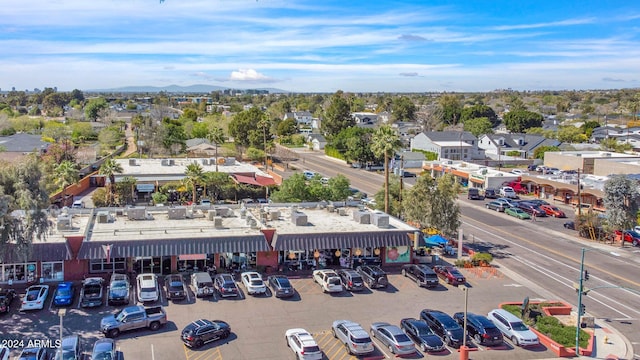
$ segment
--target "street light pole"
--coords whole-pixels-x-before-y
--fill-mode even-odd
[[[467,320],[468,300],[468,294],[469,288],[466,286],[462,286],[462,290],[464,293],[464,311],[463,332],[463,345],[466,350],[467,329]]]
[[[589,250],[583,247],[581,250],[581,257],[579,277],[578,290],[578,297],[577,318],[576,325],[575,346],[575,350],[576,356],[579,356],[579,339],[581,322],[582,308],[582,298],[584,289],[583,287],[583,283],[585,279],[584,276],[584,262],[585,252]]]

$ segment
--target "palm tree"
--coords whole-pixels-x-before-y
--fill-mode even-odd
[[[202,182],[203,178],[204,171],[201,165],[195,162],[194,162],[186,166],[185,174],[186,178],[186,182],[192,187],[192,203],[195,204],[197,199],[197,195],[196,191],[197,189],[197,185]]]
[[[215,171],[218,172],[218,160],[217,162],[218,154],[218,145],[222,143],[226,142],[226,137],[222,128],[218,127],[215,127],[211,129],[211,130],[207,135],[207,139],[211,142],[215,144],[215,151],[216,165],[215,163],[216,168]]]
[[[68,160],[64,160],[55,167],[54,171],[56,179],[55,181],[56,185],[62,188],[63,196],[63,203],[66,199],[66,190],[69,185],[73,184],[78,181],[79,177],[79,171],[77,168],[76,164]]]
[[[385,212],[389,213],[389,158],[394,155],[395,151],[401,148],[402,144],[398,135],[389,125],[383,125],[376,130],[373,135],[372,138],[371,150],[377,158],[384,156],[385,188],[385,196],[384,200],[385,204]]]
[[[109,179],[109,206],[111,206],[113,201],[115,186],[115,174],[119,174],[124,171],[121,165],[111,158],[108,158],[100,167],[99,174],[107,176]]]

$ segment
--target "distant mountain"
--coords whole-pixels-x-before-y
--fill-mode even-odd
[[[210,85],[198,84],[188,86],[170,85],[161,87],[151,86],[131,86],[107,89],[98,89],[84,90],[90,92],[116,93],[120,92],[143,93],[157,93],[162,91],[170,93],[208,93],[214,91],[220,91],[234,88]],[[265,90],[271,93],[288,93],[288,91],[274,88],[251,88],[247,89],[235,89],[238,90]]]

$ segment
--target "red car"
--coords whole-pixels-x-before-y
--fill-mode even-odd
[[[563,211],[556,207],[552,205],[541,205],[540,208],[541,209],[549,216],[560,218],[566,218],[566,214]]]
[[[465,284],[466,280],[464,276],[460,273],[458,269],[452,266],[447,266],[437,265],[433,267],[434,272],[441,278],[449,284],[457,286],[458,285]]]
[[[624,241],[632,243],[633,246],[637,246],[640,245],[640,233],[637,232],[633,230],[628,230],[624,231]],[[615,230],[615,235],[618,239],[621,235],[623,233],[619,230]]]

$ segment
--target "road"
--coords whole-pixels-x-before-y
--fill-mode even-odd
[[[567,219],[538,218],[536,222],[518,220],[484,208],[485,201],[471,201],[460,197],[462,228],[466,238],[475,248],[491,252],[497,265],[519,277],[527,287],[549,299],[563,300],[577,307],[577,294],[574,285],[579,279],[582,248],[586,249],[584,267],[590,273],[589,280],[584,283],[585,289],[591,289],[583,300],[588,315],[609,321],[611,325],[627,336],[634,348],[635,357],[640,357],[640,283],[637,276],[640,271],[640,250],[636,248],[606,245],[578,237],[575,231],[563,229],[563,224]],[[304,161],[300,170],[308,169],[319,172],[325,176],[334,176],[340,172],[350,179],[352,186],[372,195],[381,189],[383,182],[383,175],[350,168],[342,162],[330,159],[319,153],[306,152],[302,154]]]

